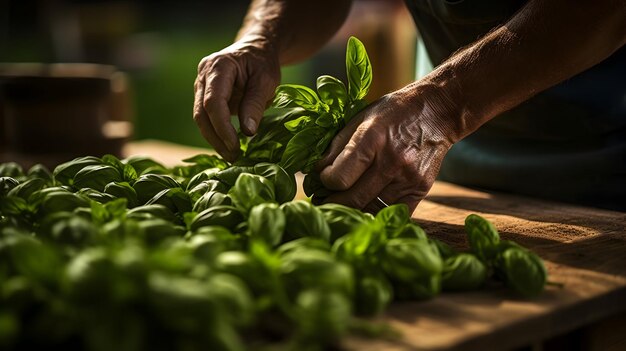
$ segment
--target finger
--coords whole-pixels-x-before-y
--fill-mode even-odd
[[[326,167],[333,163],[336,158],[346,146],[362,121],[363,117],[355,117],[334,137],[323,158],[319,160],[316,164],[316,171],[320,172]]]
[[[206,77],[203,101],[203,106],[217,135],[223,142],[229,152],[235,154],[239,148],[239,141],[235,130],[230,121],[231,114],[228,105],[236,79],[237,69],[236,63],[229,59],[224,59],[215,62],[209,69],[208,77]]]
[[[241,101],[239,112],[239,119],[242,131],[249,136],[253,136],[256,132],[266,106],[269,100],[273,97],[275,88],[266,76],[256,75],[251,78],[246,87],[246,90]]]
[[[365,128],[358,128],[344,148],[330,165],[325,168],[320,174],[321,181],[328,189],[337,191],[346,190],[352,187],[355,183],[373,163],[378,149],[380,145],[380,137],[376,134]]]
[[[202,135],[214,148],[219,154],[226,158],[229,156],[226,148],[222,140],[218,137],[205,112],[202,104],[204,93],[204,85],[202,81],[198,80],[195,85],[195,95],[193,116],[194,120],[198,126]]]
[[[370,167],[358,180],[352,187],[345,191],[333,194],[327,197],[324,202],[338,203],[358,209],[362,209],[374,200],[380,193],[391,181],[391,179],[381,174],[377,167]]]

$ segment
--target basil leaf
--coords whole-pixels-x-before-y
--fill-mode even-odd
[[[410,216],[408,206],[405,204],[396,204],[385,208],[381,210],[376,214],[375,219],[379,222],[383,224],[388,237],[394,237],[396,233],[401,230],[404,226],[410,222]]]
[[[466,253],[462,253],[455,256],[445,259],[442,275],[442,287],[444,290],[455,291],[464,291],[477,289],[483,284],[487,277],[487,268],[476,256]]]
[[[324,75],[317,78],[317,91],[320,98],[325,104],[329,105],[332,110],[343,111],[344,107],[348,104],[349,98],[346,88],[343,82],[336,78],[328,75]]]
[[[465,229],[471,251],[484,262],[492,262],[494,259],[497,252],[497,246],[500,240],[500,239],[497,229],[488,221],[479,215],[471,214],[465,219]]]
[[[321,114],[315,121],[315,124],[322,127],[327,128],[336,126],[338,124],[336,119],[332,113],[329,112]]]
[[[284,123],[285,128],[291,132],[296,133],[308,127],[313,123],[313,119],[309,116],[302,116],[292,120]]]
[[[500,260],[498,260],[497,268],[504,274],[506,286],[508,286],[524,297],[531,298],[536,296],[543,291],[547,278],[547,273],[544,265],[541,259],[533,253],[524,249],[515,247],[511,247],[502,253]]]
[[[348,42],[346,56],[346,67],[348,79],[348,93],[352,101],[363,99],[367,94],[372,81],[372,67],[363,43],[355,37],[350,37]]]
[[[248,173],[241,173],[238,177],[234,185],[228,192],[234,206],[244,213],[248,213],[252,207],[267,202],[274,202],[276,197],[275,194],[275,188],[272,182],[261,176]]]
[[[276,94],[272,106],[277,108],[294,107],[301,107],[310,111],[318,111],[321,107],[321,103],[315,91],[305,86],[289,84],[285,84],[279,86],[276,90]]]
[[[308,169],[312,166],[311,157],[315,152],[315,146],[319,140],[325,133],[324,128],[318,127],[312,127],[303,130],[298,133],[291,139],[287,145],[280,162],[280,166],[289,172],[294,173],[300,170],[306,173]]]
[[[183,162],[190,163],[198,165],[206,166],[205,169],[210,168],[215,168],[224,169],[228,167],[228,163],[219,157],[214,155],[203,154],[199,154],[182,160]]]
[[[276,246],[280,243],[282,239],[286,221],[283,211],[274,203],[263,203],[253,207],[250,211],[248,219],[248,226],[251,237],[260,239],[272,247]]]

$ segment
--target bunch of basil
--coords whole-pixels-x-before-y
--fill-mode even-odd
[[[57,166],[52,173],[40,164],[25,172],[17,163],[0,164],[0,349],[13,350],[44,348],[102,350],[237,350],[276,347],[287,349],[320,349],[337,343],[347,332],[364,331],[358,317],[379,315],[392,300],[430,298],[443,291],[480,289],[489,276],[501,281],[523,296],[535,296],[543,290],[547,274],[540,258],[513,242],[501,240],[495,228],[480,216],[470,215],[465,222],[470,252],[458,253],[442,242],[429,237],[411,218],[405,205],[390,206],[374,216],[337,204],[314,205],[308,200],[296,200],[295,171],[309,171],[335,135],[365,104],[363,100],[371,81],[371,68],[362,44],[352,37],[348,44],[348,88],[335,78],[324,76],[318,80],[317,93],[300,86],[281,86],[257,136],[248,141],[244,161],[231,165],[216,156],[200,155],[184,160],[186,165],[168,168],[144,156],[121,160],[111,155],[82,157]],[[313,172],[305,179],[306,188],[320,197],[324,190]]]
[[[323,197],[326,192],[314,173],[311,173],[316,162],[319,161],[334,137],[349,121],[356,114],[368,105],[365,99],[372,81],[372,68],[364,45],[355,36],[348,39],[346,54],[346,70],[348,81],[347,87],[341,80],[328,75],[318,76],[316,90],[300,85],[286,84],[278,86],[273,102],[261,121],[256,135],[250,139],[242,137],[243,158],[237,163],[242,164],[253,164],[259,162],[277,163],[290,173],[299,171],[312,174],[306,178],[305,192],[310,196]]]

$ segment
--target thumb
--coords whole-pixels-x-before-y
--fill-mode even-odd
[[[276,86],[262,76],[252,76],[246,85],[246,89],[241,101],[239,111],[239,118],[241,129],[246,135],[251,136],[257,132],[258,126],[263,115],[265,109],[269,101],[273,98]]]

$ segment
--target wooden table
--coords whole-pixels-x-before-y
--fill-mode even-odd
[[[430,301],[394,303],[380,320],[388,323],[403,335],[399,340],[351,338],[343,342],[346,349],[363,350],[507,350],[525,347],[532,350],[572,349],[593,350],[626,350],[626,213],[608,211],[543,201],[535,199],[474,190],[437,181],[428,196],[415,210],[413,217],[428,233],[458,248],[467,248],[462,224],[469,213],[477,213],[492,221],[499,230],[503,238],[513,240],[535,251],[546,261],[550,281],[561,283],[563,287],[551,286],[536,300],[517,299],[510,291],[498,286],[491,286],[483,290],[466,293],[445,293]],[[149,155],[169,165],[177,163],[183,158],[207,150],[190,148],[160,142],[146,141],[129,144],[125,153]]]

